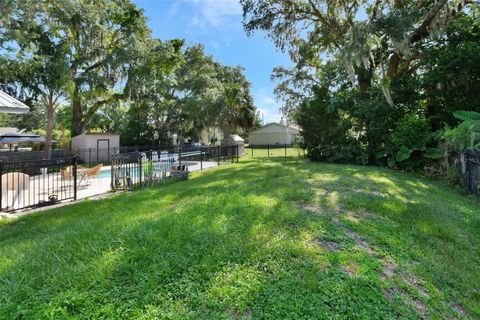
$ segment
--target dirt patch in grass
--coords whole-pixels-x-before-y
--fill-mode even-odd
[[[316,239],[316,242],[323,248],[329,251],[336,252],[340,251],[340,246],[337,242],[331,241],[325,241],[321,239]]]
[[[405,273],[401,275],[404,281],[409,287],[414,288],[418,291],[418,292],[423,298],[428,299],[430,298],[430,294],[428,290],[424,287],[425,281],[426,280],[420,279],[418,278],[413,275]]]
[[[303,210],[311,212],[319,213],[320,211],[320,206],[317,204],[303,204],[299,207]]]
[[[463,318],[467,319],[467,314],[463,307],[457,304],[454,304],[452,307],[453,310]]]
[[[420,300],[418,299],[413,299],[412,302],[415,307],[421,316],[422,319],[425,319],[425,316],[427,309],[426,305]]]
[[[251,319],[252,317],[252,313],[250,309],[247,309],[243,311],[235,310],[229,310],[228,314],[231,319],[235,319],[242,320]]]
[[[369,253],[374,253],[374,251],[365,240],[364,240],[355,232],[351,230],[347,230],[347,235],[352,238],[357,245],[364,250]]]
[[[340,220],[338,218],[334,217],[331,218],[332,223],[337,224],[337,225],[340,224]]]
[[[393,287],[388,289],[384,292],[384,296],[387,301],[393,301],[396,296],[402,297],[403,301],[411,305],[416,309],[419,314],[421,319],[426,319],[427,306],[420,300],[418,299],[412,299],[409,294],[402,289],[395,286]]]
[[[358,275],[359,267],[358,265],[354,263],[349,263],[351,264],[344,265],[341,267],[343,271],[349,275],[350,277],[354,277]]]
[[[392,278],[395,274],[395,272],[398,266],[395,262],[384,262],[383,266],[382,273],[386,278]]]

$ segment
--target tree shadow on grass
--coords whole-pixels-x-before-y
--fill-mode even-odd
[[[28,318],[48,313],[55,317],[78,315],[89,317],[140,317],[148,315],[161,317],[176,316],[193,318],[304,317],[327,318],[335,315],[391,317],[406,316],[416,317],[411,308],[387,302],[382,293],[382,283],[374,277],[350,277],[339,268],[337,252],[325,254],[318,246],[306,245],[324,229],[333,228],[325,217],[305,213],[297,204],[318,201],[315,189],[329,190],[337,195],[337,204],[348,210],[369,210],[374,215],[360,224],[346,224],[400,260],[405,255],[417,255],[427,248],[422,237],[416,237],[425,230],[422,225],[432,220],[433,213],[428,205],[429,190],[435,187],[434,197],[443,196],[448,190],[403,176],[388,175],[369,168],[317,165],[295,161],[271,161],[262,163],[254,162],[216,169],[193,177],[190,181],[157,187],[100,201],[91,201],[62,208],[0,227],[4,233],[0,240],[7,261],[0,270],[0,304],[3,313],[15,317],[24,312]],[[440,252],[434,252],[425,262],[441,256]],[[386,199],[379,194],[389,190],[393,193]],[[391,242],[389,232],[395,233],[395,242]],[[468,216],[470,208],[467,204],[464,214]],[[414,199],[403,200],[412,193]],[[433,271],[438,271],[439,265],[433,265]],[[375,216],[387,218],[376,221]],[[388,226],[388,219],[396,223]],[[441,216],[449,216],[443,210]]]

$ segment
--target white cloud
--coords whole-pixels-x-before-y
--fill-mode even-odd
[[[170,5],[168,12],[168,18],[170,19],[174,17],[180,12],[181,6],[182,5],[181,2],[177,1]]]
[[[238,0],[188,0],[188,2],[192,4],[197,14],[197,26],[199,26],[198,21],[202,21],[205,24],[211,27],[220,28],[227,26],[233,17],[237,16],[239,18],[242,13],[242,9]],[[235,26],[239,23],[235,21]]]

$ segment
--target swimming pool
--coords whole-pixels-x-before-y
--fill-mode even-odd
[[[98,178],[103,179],[111,179],[111,169],[110,167],[106,167],[101,170],[99,175]],[[187,167],[191,167],[199,164],[198,162],[192,161],[182,161],[182,165],[186,165]],[[174,165],[178,165],[178,162],[176,162],[172,164]]]

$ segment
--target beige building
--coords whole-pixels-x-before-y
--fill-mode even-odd
[[[300,133],[298,127],[276,123],[270,123],[252,131],[249,135],[249,145],[289,145],[294,143],[297,137]]]
[[[71,150],[79,155],[80,159],[86,162],[102,162],[109,161],[114,153],[118,153],[120,143],[119,134],[93,133],[85,133],[72,137],[71,142]]]

